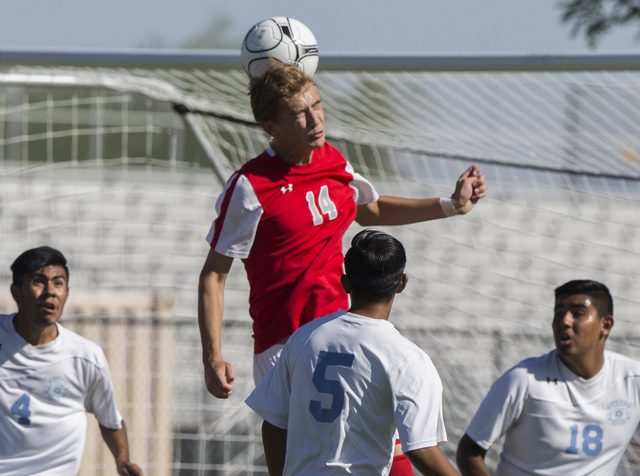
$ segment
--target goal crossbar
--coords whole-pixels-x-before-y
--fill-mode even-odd
[[[516,54],[505,53],[483,54],[457,54],[453,53],[439,54],[411,53],[384,53],[329,52],[321,54],[320,71],[376,71],[471,72],[494,71],[517,72],[558,71],[640,71],[640,54],[581,53],[538,53]],[[241,69],[240,54],[229,50],[207,50],[195,51],[173,50],[105,49],[0,49],[0,66],[24,65],[83,67],[128,68],[150,69],[161,68],[184,69],[213,69],[220,70]]]

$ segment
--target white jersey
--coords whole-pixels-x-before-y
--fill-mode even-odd
[[[587,380],[575,375],[562,363],[555,350],[543,356],[525,360],[507,372],[494,383],[478,410],[467,430],[468,436],[484,449],[490,448],[502,435],[506,435],[504,447],[495,475],[593,475],[613,475],[640,421],[640,362],[612,352],[605,351],[605,362],[598,374]]]
[[[287,455],[283,475],[325,475],[336,474],[387,475],[391,465],[396,425],[405,452],[446,443],[446,434],[442,414],[442,383],[430,359],[422,350],[400,335],[390,322],[340,311],[304,325],[289,339],[276,366],[266,375],[246,401],[249,406],[271,424],[287,430]]]
[[[42,346],[32,346],[17,333],[13,325],[13,315],[0,315],[0,473],[4,476],[35,475],[77,475],[83,451],[86,433],[86,412],[92,412],[102,426],[113,429],[120,429],[122,419],[117,409],[108,367],[104,354],[98,345],[57,324],[58,336],[52,341]]]

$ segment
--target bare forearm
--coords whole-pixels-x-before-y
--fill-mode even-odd
[[[482,458],[476,456],[462,459],[457,457],[457,463],[460,471],[463,476],[492,476]]]
[[[100,425],[101,433],[104,441],[116,460],[116,461],[123,460],[129,460],[129,455],[127,435],[124,421],[121,421],[121,429],[111,429]]]
[[[466,434],[461,439],[457,450],[456,461],[459,469],[463,476],[490,476],[490,473],[484,461],[486,451],[478,445]]]
[[[415,199],[385,196],[381,196],[376,204],[372,206],[363,207],[359,207],[356,221],[363,226],[385,226],[402,225],[426,221],[443,218],[446,216],[443,211],[438,198]]]
[[[435,446],[433,447],[423,448],[405,453],[407,457],[411,462],[423,475],[444,476],[461,476],[454,468],[439,447]]]
[[[114,457],[119,475],[133,476],[143,475],[139,467],[130,461],[127,433],[124,421],[121,421],[121,429],[112,429],[99,425],[102,436],[105,443]]]
[[[233,365],[223,360],[221,346],[221,338],[224,301],[224,289],[226,278],[230,269],[233,259],[219,254],[211,249],[200,275],[198,294],[198,320],[201,338],[203,357],[204,376],[208,391],[217,398],[230,398],[233,389],[234,373]]]
[[[221,346],[221,337],[222,321],[224,305],[224,280],[221,281],[218,275],[214,274],[208,274],[200,278],[198,297],[198,322],[200,333],[203,352],[203,362],[209,362],[222,359]]]
[[[222,255],[211,249],[201,272],[199,280],[198,299],[198,322],[200,331],[203,353],[203,359],[205,363],[222,360],[221,349],[221,334],[224,305],[224,293],[226,278],[230,269],[233,259]]]
[[[264,420],[262,427],[262,435],[264,450],[269,476],[282,476],[286,457],[286,450],[287,430],[275,426]]]

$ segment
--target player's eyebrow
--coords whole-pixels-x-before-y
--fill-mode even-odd
[[[565,305],[561,304],[557,305],[554,308],[554,312],[556,312],[562,310],[583,309],[588,310],[589,306],[588,306],[584,304],[577,303],[574,303]]]
[[[49,277],[46,275],[42,273],[33,273],[29,276],[31,276],[31,278],[36,278],[34,277],[43,278],[49,280]],[[51,278],[51,280],[62,279],[67,280],[67,278],[65,275],[61,274],[62,275],[57,275]]]
[[[318,99],[318,100],[309,106],[303,108],[297,109],[292,109],[291,115],[297,115],[310,109],[318,105],[319,104],[321,104],[321,99]]]

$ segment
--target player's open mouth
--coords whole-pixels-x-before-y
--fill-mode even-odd
[[[558,339],[560,344],[567,344],[571,342],[571,336],[567,335],[569,334],[560,334],[559,339]]]
[[[55,304],[51,303],[44,303],[42,306],[43,310],[47,312],[51,313],[55,312],[56,308]]]

